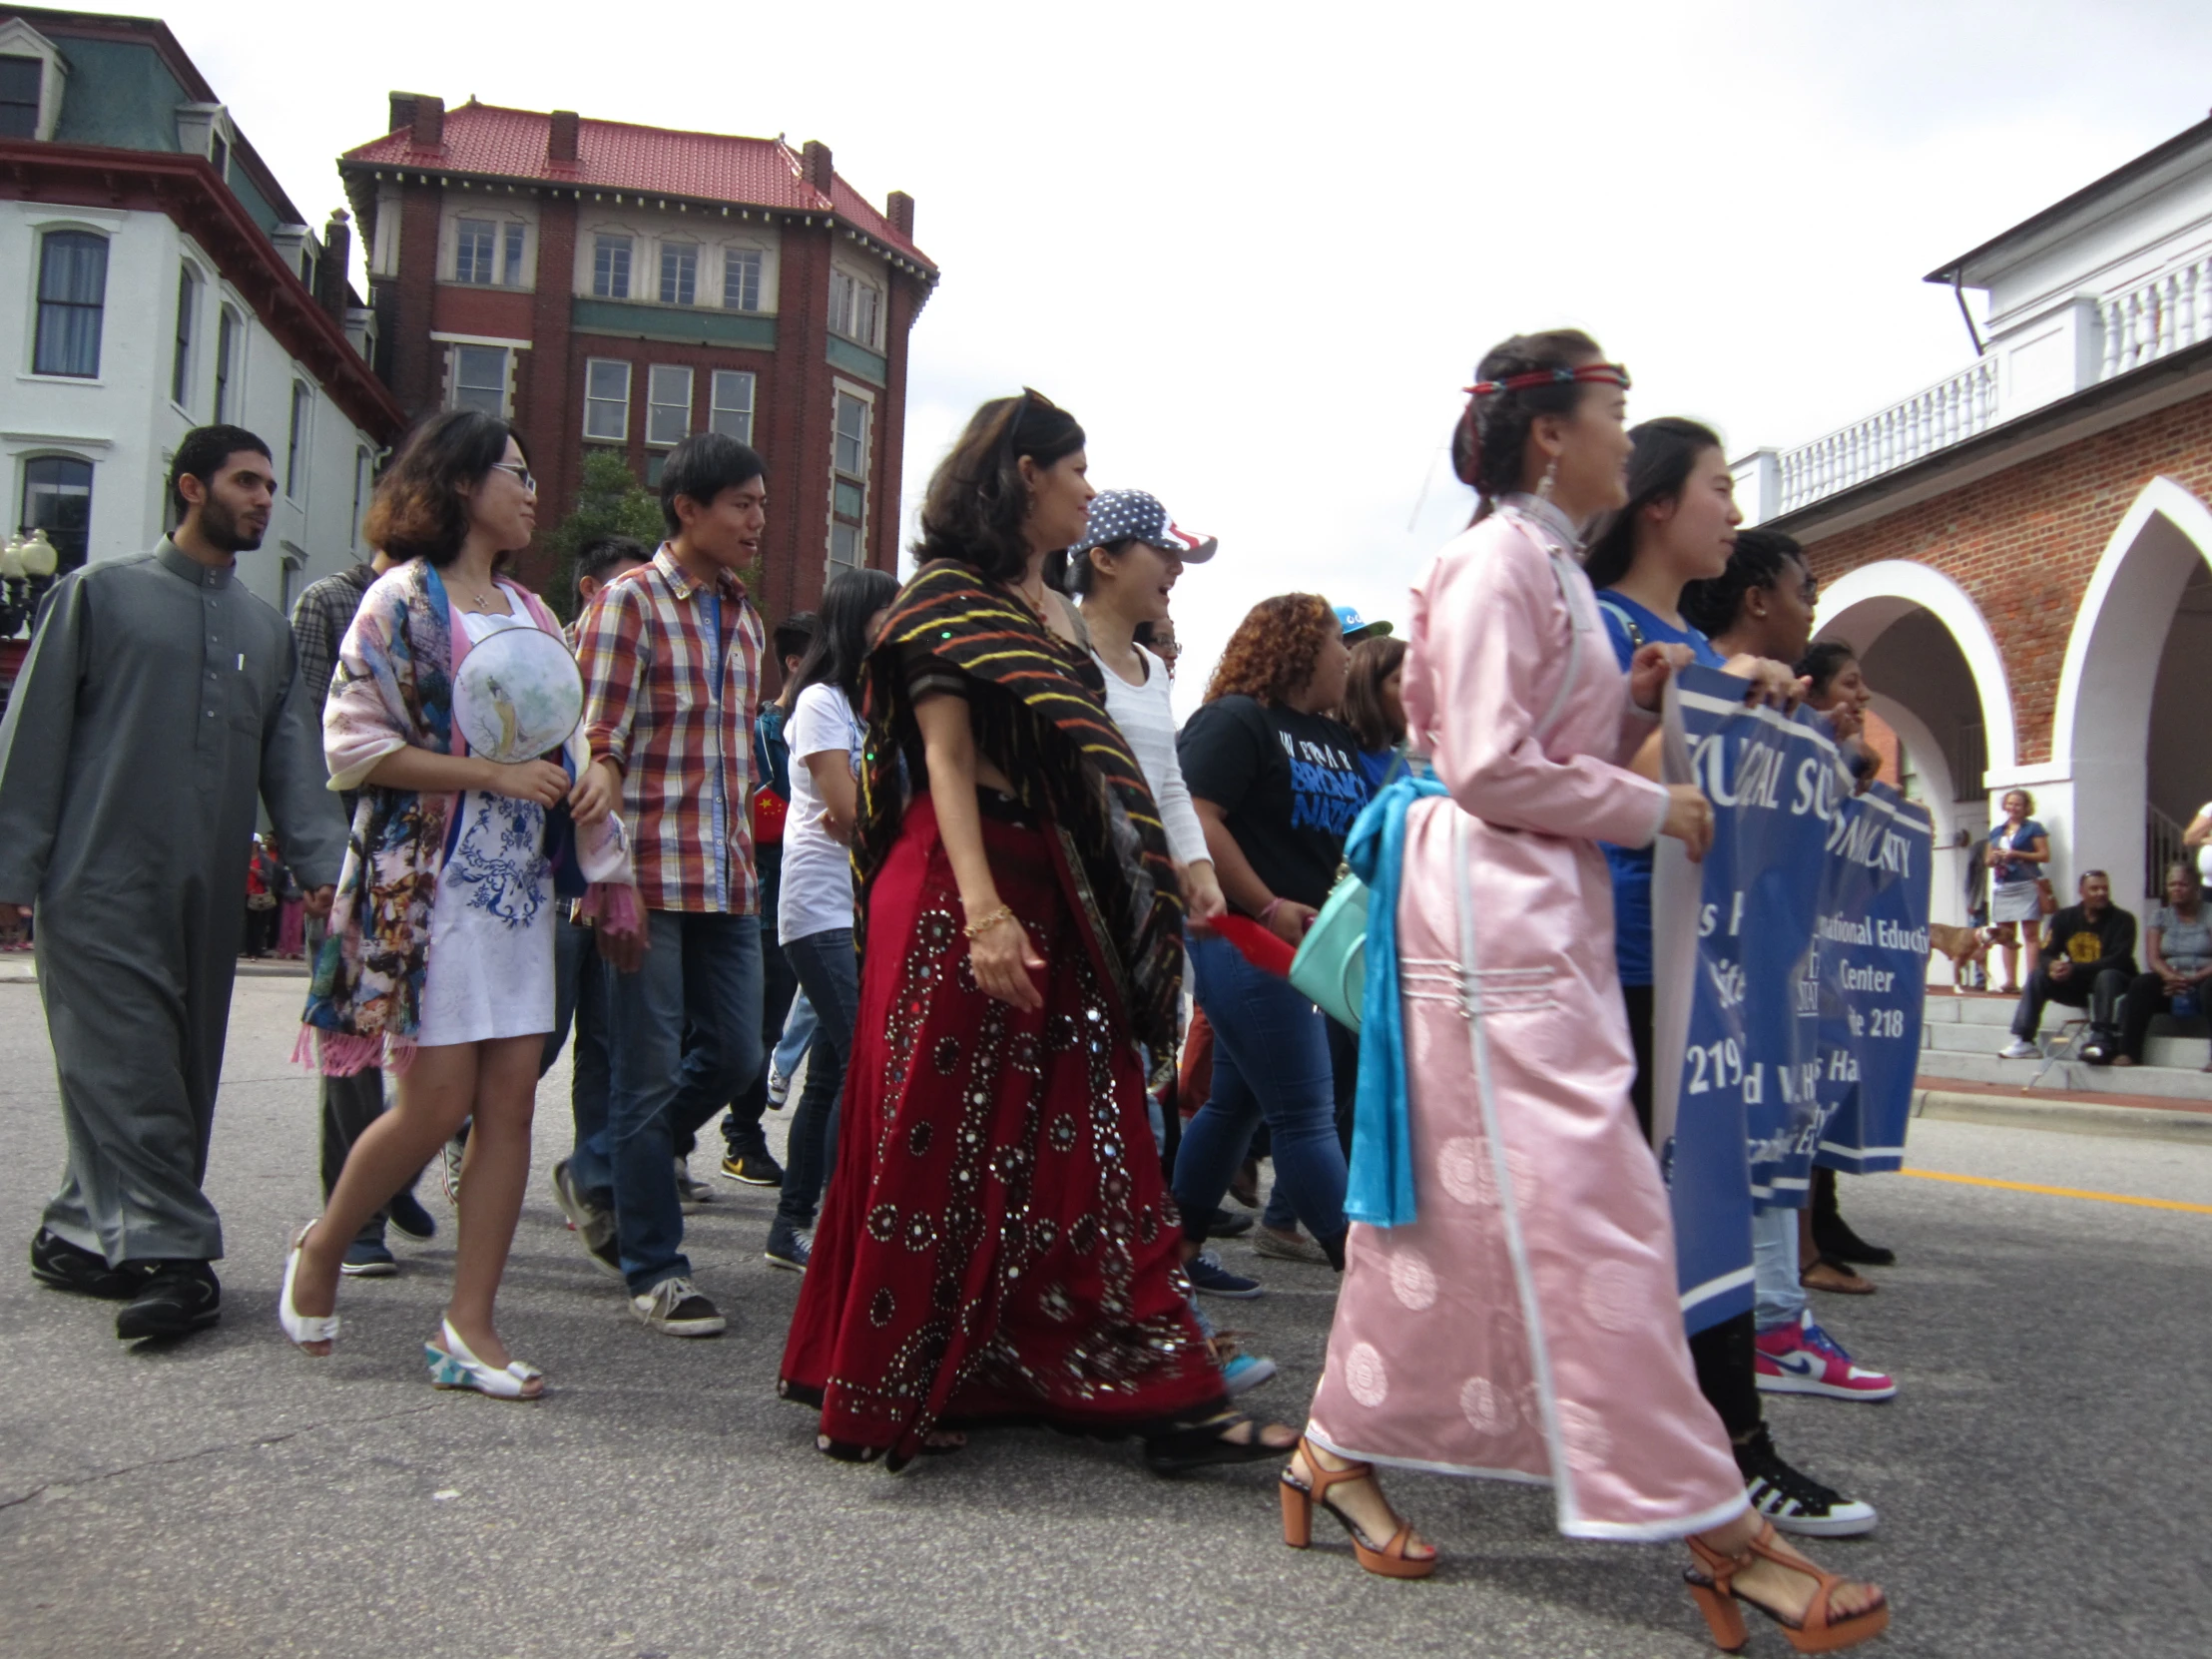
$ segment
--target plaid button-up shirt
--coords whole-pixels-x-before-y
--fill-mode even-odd
[[[585,735],[594,759],[610,759],[623,774],[623,810],[630,830],[640,901],[649,909],[750,914],[760,906],[749,810],[754,781],[749,738],[756,712],[765,628],[741,581],[725,571],[711,588],[693,583],[664,543],[650,563],[612,581],[577,624],[577,654],[586,689]]]

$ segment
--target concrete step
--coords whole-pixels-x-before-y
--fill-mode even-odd
[[[1924,1027],[1924,1048],[1947,1054],[1993,1054],[2009,1040],[2008,1028],[1979,1025],[1931,1023]],[[2146,1040],[2144,1059],[2149,1066],[2197,1070],[2212,1056],[2212,1043],[2201,1037],[2162,1036],[2154,1034]],[[2045,1041],[2055,1038],[2058,1029],[2054,1020],[2046,1014]]]
[[[2185,1067],[2146,1065],[2125,1068],[2099,1067],[2069,1061],[2052,1065],[2040,1080],[2039,1088],[2097,1094],[2120,1094],[2186,1101],[2212,1101],[2212,1074]],[[1935,1086],[1947,1079],[2025,1088],[2041,1066],[2041,1061],[2000,1059],[1992,1050],[1976,1053],[1929,1049],[1922,1056],[1918,1074],[1923,1087]]]
[[[1925,1024],[1932,1027],[1938,1025],[1964,1025],[2002,1029],[2008,1027],[2017,1005],[2016,997],[1977,995],[1952,996],[1946,991],[1938,992],[1932,988],[1925,1001]]]

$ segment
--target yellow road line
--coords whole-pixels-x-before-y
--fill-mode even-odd
[[[2207,1215],[2212,1215],[2212,1205],[2033,1184],[1926,1170],[1908,1169],[1900,1173],[1919,1178],[2005,1190]]]

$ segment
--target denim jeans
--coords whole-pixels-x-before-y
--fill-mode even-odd
[[[572,1070],[571,1102],[575,1147],[580,1151],[592,1142],[599,1160],[607,1157],[605,1137],[610,1079],[606,1005],[608,968],[598,956],[596,929],[571,922],[564,913],[556,921],[556,1022],[541,1057],[541,1078],[557,1060],[573,1026],[575,1042]]]
[[[796,1075],[799,1065],[808,1053],[817,1033],[820,1018],[802,981],[778,1038],[771,1061],[772,1073],[788,1080]]]
[[[779,1241],[813,1226],[828,1173],[834,1167],[834,1149],[843,1079],[851,1056],[859,992],[858,960],[849,927],[813,933],[787,942],[784,948],[819,1019],[811,1053],[807,1081],[790,1126],[782,1194],[771,1238]]]
[[[1340,1249],[1347,1226],[1343,1211],[1348,1169],[1337,1129],[1334,1069],[1325,1016],[1286,981],[1253,966],[1224,939],[1202,932],[1190,939],[1196,997],[1216,1032],[1211,1096],[1186,1127],[1175,1168],[1174,1193],[1188,1237],[1203,1237],[1260,1120],[1270,1126],[1277,1187],[1310,1233],[1327,1248]]]
[[[1756,1213],[1753,1220],[1756,1329],[1762,1333],[1799,1322],[1808,1299],[1800,1280],[1800,1211],[1788,1208],[1776,1208]]]
[[[1335,1096],[1335,1122],[1349,1167],[1359,1064],[1358,1035],[1325,1014],[1324,1025],[1330,1048]],[[1261,1219],[1263,1227],[1287,1234],[1296,1230],[1298,1217],[1280,1180],[1273,1186]]]
[[[579,1145],[572,1171],[585,1192],[612,1192],[622,1269],[633,1294],[643,1294],[671,1277],[690,1275],[690,1264],[682,1252],[683,1218],[672,1171],[678,1133],[701,1127],[764,1069],[761,1030],[763,985],[759,919],[753,915],[653,910],[646,913],[648,948],[638,972],[605,972],[610,1084],[603,1146]]]
[[[780,906],[782,845],[756,845],[756,866],[760,891],[761,1039],[764,1054],[780,1035],[798,982],[778,943],[777,918]],[[762,1125],[768,1106],[766,1065],[748,1077],[741,1077],[721,1126],[727,1154],[731,1160],[768,1151]],[[695,1144],[696,1131],[713,1118],[713,1110],[693,1122],[676,1125],[676,1152],[688,1158]]]

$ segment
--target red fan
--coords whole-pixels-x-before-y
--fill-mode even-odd
[[[1254,966],[1280,977],[1288,978],[1296,953],[1294,948],[1271,929],[1248,917],[1226,913],[1206,925],[1227,940]]]

